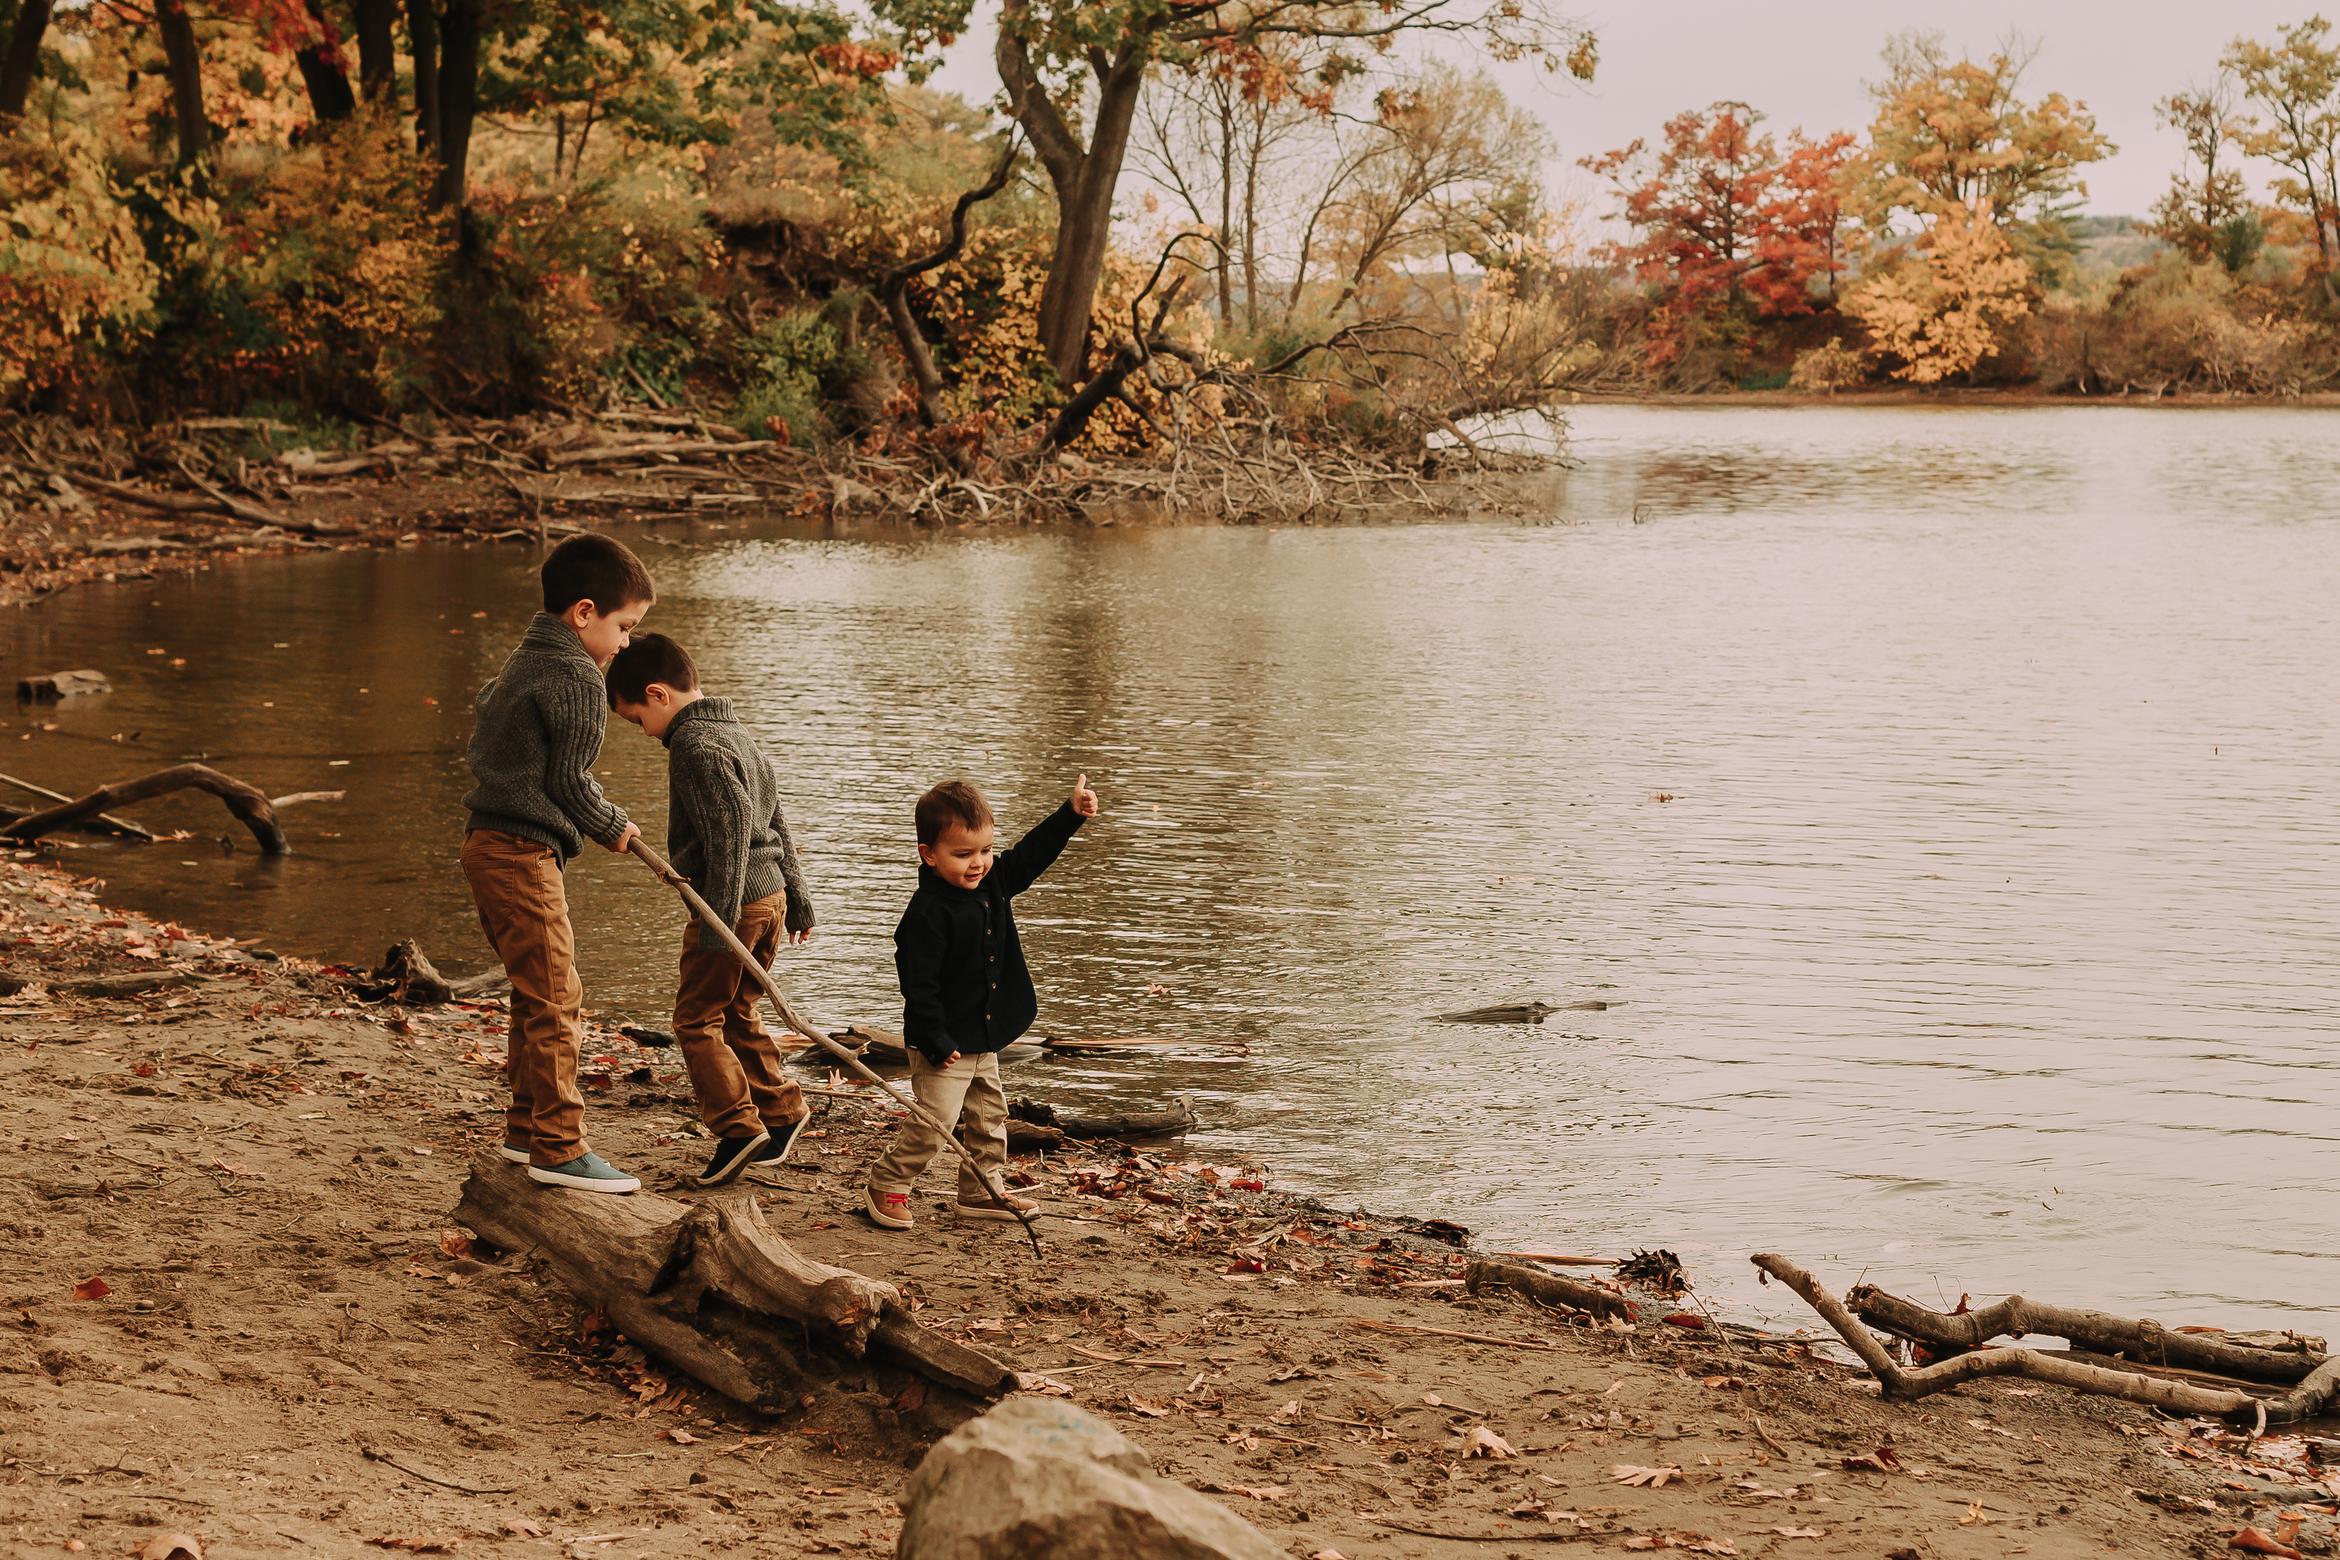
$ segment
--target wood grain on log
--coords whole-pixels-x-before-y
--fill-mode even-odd
[[[1508,1288],[1547,1304],[1587,1311],[1596,1316],[1632,1322],[1636,1319],[1634,1308],[1626,1298],[1586,1281],[1515,1263],[1481,1259],[1472,1262],[1465,1271],[1466,1290],[1475,1295],[1488,1287]]]
[[[454,1217],[494,1245],[541,1256],[571,1292],[602,1311],[620,1331],[646,1349],[734,1401],[773,1412],[797,1402],[807,1375],[807,1361],[786,1342],[810,1328],[849,1355],[875,1354],[973,1397],[991,1397],[1013,1388],[1013,1372],[998,1358],[920,1326],[905,1310],[899,1289],[887,1282],[805,1257],[774,1232],[752,1199],[726,1196],[690,1205],[650,1193],[616,1197],[547,1189],[489,1149],[476,1154]]]

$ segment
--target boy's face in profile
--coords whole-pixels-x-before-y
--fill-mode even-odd
[[[686,700],[678,699],[674,691],[662,683],[652,683],[645,688],[643,700],[638,703],[619,697],[614,706],[614,713],[620,718],[636,725],[650,736],[663,741],[678,711]]]
[[[974,829],[953,820],[933,845],[921,844],[919,848],[922,861],[951,885],[967,889],[976,888],[993,864],[995,824],[987,822]]]
[[[577,634],[596,664],[606,667],[612,658],[630,642],[630,636],[652,605],[646,601],[628,603],[607,614],[601,613],[590,599],[582,599],[570,607],[562,617]]]

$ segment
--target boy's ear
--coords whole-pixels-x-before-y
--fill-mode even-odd
[[[571,604],[561,615],[562,620],[575,630],[581,630],[596,615],[597,609],[592,599],[588,597]]]

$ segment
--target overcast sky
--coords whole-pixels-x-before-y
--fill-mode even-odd
[[[2034,93],[2055,90],[2086,103],[2119,152],[2087,170],[2088,209],[2097,213],[2145,215],[2181,155],[2177,140],[2154,124],[2153,103],[2169,93],[2209,81],[2224,45],[2238,34],[2271,39],[2282,26],[2312,14],[2312,4],[2288,0],[2226,0],[2209,6],[2157,0],[1972,0],[1956,5],[1898,0],[1665,0],[1637,5],[1621,0],[1578,0],[1570,12],[1594,26],[1600,38],[1601,69],[1591,87],[1549,80],[1530,66],[1499,70],[1514,99],[1546,120],[1561,150],[1551,184],[1601,207],[1600,188],[1574,168],[1575,159],[1654,134],[1666,116],[1722,98],[1740,98],[1766,113],[1775,129],[1864,130],[1872,114],[1862,85],[1880,74],[1879,51],[1887,36],[1912,27],[1940,30],[1955,48],[1983,54],[2013,29],[2040,44],[2025,85]],[[959,44],[936,84],[981,102],[998,91],[986,28]]]

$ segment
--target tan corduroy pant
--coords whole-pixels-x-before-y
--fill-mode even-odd
[[[959,1128],[960,1139],[987,1174],[997,1177],[1007,1168],[1006,1101],[1000,1082],[998,1055],[962,1056],[946,1068],[937,1068],[913,1047],[908,1058],[913,1096],[948,1129]],[[907,1192],[937,1155],[947,1151],[946,1136],[915,1115],[902,1122],[891,1145],[871,1169],[867,1185],[874,1193]],[[958,1161],[959,1199],[964,1202],[990,1203],[990,1195],[963,1160]]]
[[[804,1119],[808,1113],[799,1084],[784,1075],[780,1054],[758,1016],[763,990],[732,952],[693,919],[684,933],[673,1025],[706,1126],[718,1137],[743,1138]],[[784,896],[772,895],[745,905],[733,931],[768,970],[783,939]]]
[[[477,829],[467,832],[459,857],[486,935],[512,983],[506,1069],[511,1092],[505,1127],[506,1142],[527,1147],[532,1165],[548,1167],[570,1161],[587,1151],[582,1132],[583,1100],[577,1084],[582,995],[559,855],[550,847],[500,831]]]

